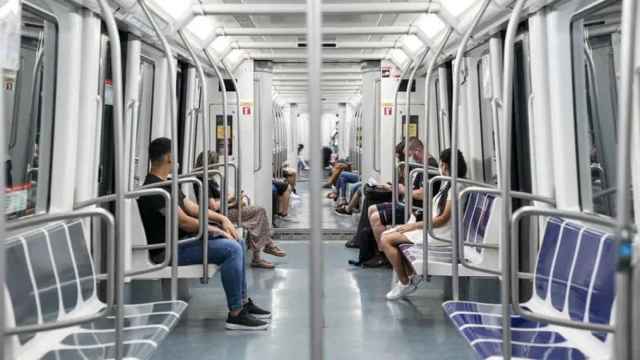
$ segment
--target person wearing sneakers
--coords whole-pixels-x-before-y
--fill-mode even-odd
[[[398,245],[405,244],[416,244],[423,243],[423,221],[398,226],[383,232],[381,239],[381,246],[399,280],[391,291],[386,294],[387,300],[396,300],[406,297],[416,290],[421,279],[402,255]],[[432,208],[432,220],[436,236],[450,239],[452,223],[451,218],[452,194],[450,182],[445,182],[433,199]],[[448,176],[452,157],[451,149],[445,149],[440,156],[440,171],[443,176]],[[467,170],[467,166],[462,152],[458,151],[458,177],[465,177]],[[438,240],[429,238],[428,246],[435,244]]]
[[[208,214],[208,262],[219,265],[222,283],[227,298],[228,313],[225,328],[231,330],[266,330],[269,326],[270,312],[261,308],[248,297],[245,270],[245,243],[238,235],[232,223],[227,217],[210,210]],[[162,244],[165,240],[165,225],[168,205],[160,195],[138,198],[138,206],[147,239],[150,244]],[[174,165],[171,159],[171,140],[167,138],[157,138],[150,143],[149,148],[150,171],[145,180],[145,185],[166,181]],[[191,237],[198,233],[200,226],[198,204],[187,198],[183,192],[179,191],[179,205],[177,212],[180,238]],[[178,245],[178,265],[200,265],[203,260],[203,241],[199,239]],[[156,263],[162,262],[165,256],[164,248],[151,250],[151,260]],[[160,186],[170,192],[170,184]]]
[[[271,237],[271,226],[266,209],[262,207],[246,205],[243,198],[242,207],[241,226],[247,230],[250,235],[248,241],[249,249],[252,250],[252,259],[250,266],[257,268],[272,269],[275,267],[273,263],[261,258],[261,252],[278,257],[282,257],[286,256],[286,252],[277,246]],[[221,196],[221,192],[218,184],[214,180],[209,180],[209,209],[220,212],[221,208],[220,204]],[[227,216],[232,222],[237,223],[240,216],[238,209],[238,202],[231,198]],[[209,165],[218,163],[218,154],[211,150],[207,156]],[[204,153],[200,153],[196,159],[195,168],[202,168],[204,160]],[[196,194],[199,198],[199,193],[197,190]]]

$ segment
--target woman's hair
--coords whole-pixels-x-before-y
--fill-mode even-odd
[[[208,157],[207,161],[208,165],[214,164],[218,163],[218,158],[219,160],[218,154],[214,151],[209,151],[208,153]],[[197,157],[196,161],[195,162],[195,167],[198,168],[203,167],[203,162],[204,152],[201,152]]]
[[[445,208],[451,186],[451,181],[448,181],[440,190],[441,195],[437,204],[438,210],[438,215],[442,214]],[[459,150],[457,151],[458,159],[457,165],[458,171],[457,176],[461,178],[466,177],[467,169],[467,165],[464,157],[461,151]],[[451,165],[452,153],[450,147],[441,152],[440,157],[440,162],[447,164],[448,169],[451,169]]]

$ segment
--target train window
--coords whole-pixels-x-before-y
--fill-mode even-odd
[[[619,51],[620,32],[619,28],[621,17],[619,0],[604,4],[575,19],[572,24],[574,96],[577,152],[581,205],[584,210],[615,217],[616,169],[617,120],[618,106],[617,102],[618,80],[618,62],[616,57]]]
[[[493,123],[491,102],[493,96],[491,80],[491,73],[490,54],[486,51],[478,60],[477,64],[478,94],[478,99],[480,110],[480,124],[481,136],[480,136],[482,155],[482,162],[483,178],[486,183],[497,184],[497,167],[495,143],[494,137],[495,133]]]
[[[11,219],[46,211],[48,207],[49,197],[51,159],[56,79],[57,45],[58,28],[57,23],[53,17],[24,5],[22,14],[20,56],[17,70],[6,70],[2,72],[3,82],[3,128],[8,129],[6,141],[8,148],[7,159],[3,159],[6,175],[5,215]]]

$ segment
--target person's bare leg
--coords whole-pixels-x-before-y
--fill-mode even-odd
[[[359,208],[361,194],[362,193],[358,192],[353,196],[352,196],[351,200],[348,205],[347,208],[348,211],[351,212],[355,209]]]
[[[369,218],[372,231],[379,251],[382,251],[381,244],[381,236],[383,232],[384,232],[386,228],[382,223],[380,217],[380,213],[376,210]]]
[[[391,264],[401,283],[405,285],[409,283],[409,278],[404,266],[401,253],[397,246],[400,244],[409,242],[403,234],[396,232],[387,232],[382,236],[381,243],[382,249]]]
[[[289,203],[291,190],[288,187],[287,189],[279,198],[279,209],[278,209],[280,214],[286,216],[288,213]]]

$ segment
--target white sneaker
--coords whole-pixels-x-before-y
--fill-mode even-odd
[[[417,287],[409,283],[405,285],[398,281],[392,290],[386,294],[386,299],[392,301],[400,299],[405,297],[416,291]]]

